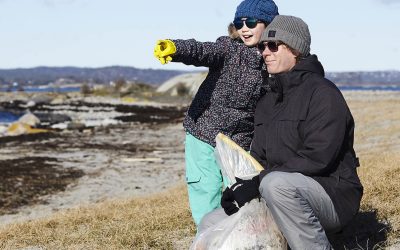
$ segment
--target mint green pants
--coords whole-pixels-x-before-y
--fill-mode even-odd
[[[194,222],[198,225],[205,214],[212,211],[220,206],[223,184],[223,178],[219,167],[216,162],[214,154],[214,147],[196,138],[190,134],[186,132],[185,147],[185,154],[186,176],[187,186],[188,188],[189,202]]]

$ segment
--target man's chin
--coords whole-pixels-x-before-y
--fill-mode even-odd
[[[267,70],[269,74],[274,74],[278,73],[276,69],[273,67],[268,67],[267,65]]]

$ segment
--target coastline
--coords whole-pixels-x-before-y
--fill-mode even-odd
[[[182,124],[185,107],[166,103],[144,102],[127,103],[118,98],[88,97],[73,94],[69,99],[59,102],[60,96],[54,96],[52,100],[42,105],[36,105],[34,112],[60,113],[69,115],[75,121],[84,125],[72,128],[58,124],[48,125],[49,133],[31,134],[0,137],[0,163],[3,174],[7,171],[10,189],[0,193],[0,200],[6,207],[0,211],[0,225],[4,226],[8,224],[45,217],[57,211],[110,199],[144,196],[162,191],[175,185],[183,180],[184,170],[183,148],[184,132]],[[33,97],[44,95],[35,94],[18,96],[0,95],[0,103],[22,101],[26,104]],[[35,177],[49,183],[51,178],[62,180],[69,178],[63,186],[47,185],[36,183],[27,176],[39,172],[43,172]],[[44,164],[53,169],[54,175],[44,175]],[[14,196],[21,192],[25,198],[18,200]],[[25,165],[24,172],[16,173],[21,167]],[[67,175],[65,169],[71,172]],[[31,193],[30,189],[38,195]]]
[[[41,138],[27,137],[16,140],[0,141],[5,147],[0,148],[0,157],[16,158],[20,156],[27,157],[49,157],[58,159],[57,167],[80,169],[86,174],[67,185],[65,190],[42,196],[38,203],[21,207],[13,211],[14,214],[7,214],[0,216],[0,224],[3,225],[46,217],[58,211],[64,211],[69,208],[115,199],[129,199],[137,197],[144,197],[183,183],[184,177],[184,131],[182,125],[183,112],[179,116],[161,123],[154,120],[145,122],[133,121],[128,121],[117,124],[87,128],[81,131],[77,130],[65,130],[57,131],[55,135]],[[363,207],[364,211],[357,224],[362,226],[366,219],[370,219],[385,230],[389,230],[389,225],[394,225],[393,231],[396,232],[398,214],[380,223],[375,221],[377,217],[377,211],[386,209],[379,207],[380,201],[375,202],[374,193],[375,182],[369,183],[372,178],[370,171],[376,176],[393,170],[378,165],[381,157],[385,157],[386,161],[390,163],[389,157],[399,154],[400,148],[400,114],[398,110],[400,103],[400,92],[386,91],[342,91],[355,119],[356,129],[355,149],[363,165],[358,169],[362,174],[364,184],[369,186],[365,191],[370,193]],[[371,236],[375,242],[386,232],[372,229],[370,225],[352,230],[360,234],[360,242]],[[370,235],[366,234],[361,230],[369,230]],[[93,98],[91,103],[100,103]],[[109,100],[119,104],[120,100]],[[161,107],[173,107],[167,105]],[[43,148],[42,144],[48,145]]]

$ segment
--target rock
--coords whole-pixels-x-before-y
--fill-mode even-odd
[[[64,130],[67,129],[68,125],[67,123],[56,123],[58,124],[54,124],[50,126],[51,128],[56,129]]]
[[[124,103],[134,103],[138,101],[138,99],[136,98],[127,96],[127,97],[120,98],[122,99],[120,100]]]
[[[30,128],[30,126],[19,122],[15,122],[11,124],[10,125],[7,130],[6,135],[10,136],[14,136],[24,134],[26,134]]]
[[[31,100],[32,101],[36,104],[49,104],[53,99],[54,98],[49,95],[45,94],[37,94],[33,96]]]
[[[66,128],[70,130],[82,130],[86,128],[85,124],[83,123],[75,122],[71,122],[70,124],[69,122]]]
[[[40,120],[35,115],[31,113],[27,113],[18,119],[19,122],[26,124],[32,127],[35,127],[40,124]]]
[[[59,104],[63,104],[67,101],[67,97],[64,95],[57,95],[50,103],[50,104],[55,105]]]
[[[196,94],[199,87],[206,77],[207,76],[207,72],[202,72],[200,73],[192,73],[184,74],[176,76],[165,82],[157,88],[156,92],[163,93],[169,93],[171,96],[186,95],[194,96]]]
[[[31,126],[27,124],[25,124],[21,122],[15,122],[11,124],[10,125],[7,130],[6,135],[9,136],[15,136],[25,134],[29,134],[38,133],[47,132],[49,131],[45,129],[41,129],[31,128]]]
[[[2,135],[6,133],[7,131],[7,126],[0,125],[0,135]]]
[[[25,107],[29,107],[27,108],[32,107],[33,107],[37,104],[33,101],[31,100],[27,102],[25,106]]]
[[[46,113],[34,113],[36,117],[37,116],[40,119],[41,123],[50,124],[50,125],[53,124],[68,122],[72,120],[69,116],[64,114]]]

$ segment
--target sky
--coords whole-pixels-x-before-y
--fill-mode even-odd
[[[162,65],[153,57],[153,49],[158,39],[195,39],[199,41],[214,41],[220,36],[227,34],[227,26],[233,19],[236,7],[242,0],[204,0],[198,1],[180,0],[8,0],[0,0],[0,69],[27,68],[42,66],[74,66],[81,67],[130,66],[143,69],[193,70],[204,69],[177,63]],[[334,72],[347,71],[400,70],[400,0],[276,0],[280,14],[298,16],[308,24],[312,36],[311,53],[317,54],[326,71]]]

